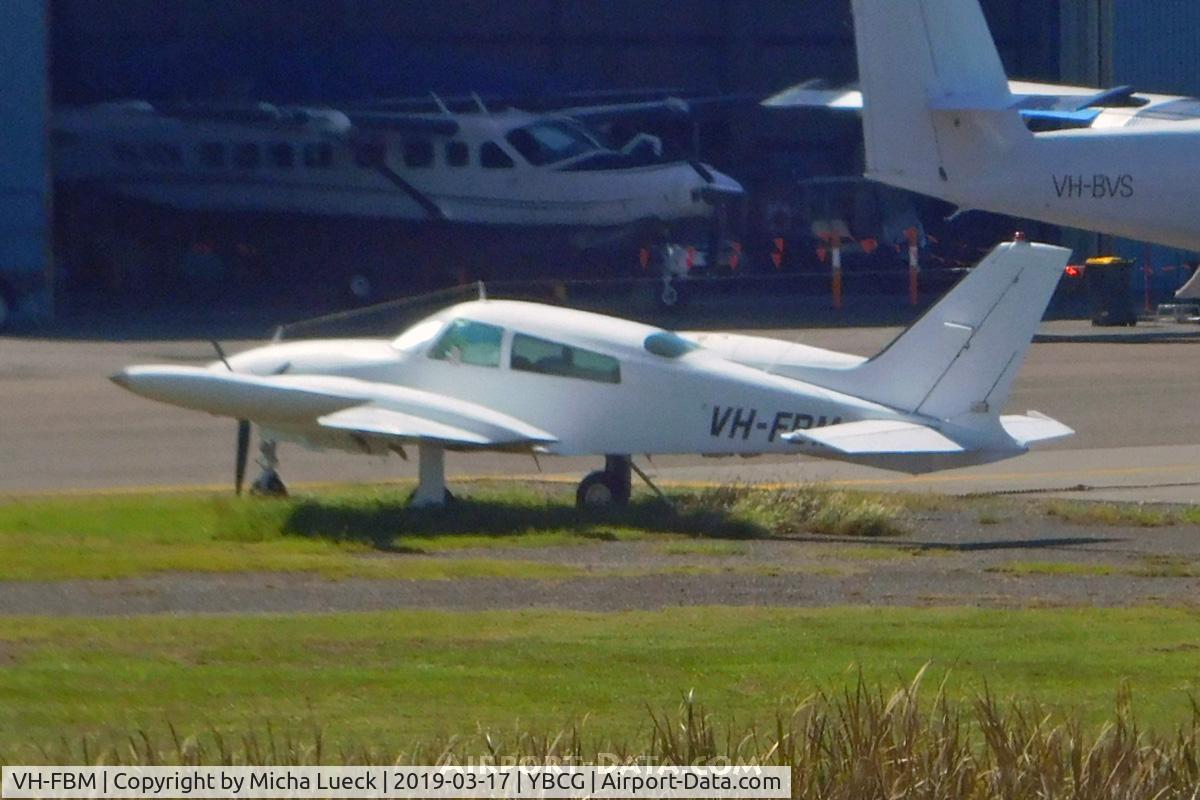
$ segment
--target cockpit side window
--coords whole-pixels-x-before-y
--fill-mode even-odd
[[[612,357],[583,349],[521,334],[515,334],[513,338],[511,361],[511,366],[514,370],[616,384],[621,382],[619,361]]]
[[[583,130],[563,121],[540,122],[510,131],[506,136],[507,141],[532,165],[537,166],[556,163],[589,152],[599,149],[597,143]]]
[[[499,367],[503,329],[496,326],[463,319],[455,319],[448,327],[429,352],[429,358],[476,366]]]
[[[480,163],[483,168],[510,168],[514,167],[514,163],[511,157],[507,154],[495,142],[485,142],[480,149]]]

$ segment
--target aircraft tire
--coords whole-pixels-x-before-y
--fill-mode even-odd
[[[606,508],[627,505],[629,500],[627,489],[622,484],[620,477],[611,473],[601,470],[590,473],[580,482],[576,495],[576,502],[577,508],[584,509]]]
[[[264,478],[260,478],[253,483],[250,490],[253,495],[264,497],[269,497],[284,498],[288,496],[288,491],[282,480],[277,473],[272,472]]]
[[[456,496],[452,494],[448,488],[444,490],[444,505],[449,506],[457,502]],[[406,503],[411,503],[416,496],[417,490],[413,489],[407,496]]]

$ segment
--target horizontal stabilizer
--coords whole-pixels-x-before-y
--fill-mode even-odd
[[[1047,416],[1034,411],[1030,411],[1025,415],[1004,415],[1000,417],[1000,423],[1007,434],[1022,447],[1037,442],[1066,437],[1074,434],[1074,430],[1067,426]]]
[[[868,420],[806,430],[799,430],[782,436],[784,440],[801,445],[816,445],[846,456],[917,454],[953,454],[965,452],[964,447],[933,428],[913,423],[882,420]]]

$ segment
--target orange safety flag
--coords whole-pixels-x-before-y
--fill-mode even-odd
[[[639,263],[644,271],[648,269],[650,258],[650,252],[649,248],[644,247],[639,249]]]
[[[878,241],[872,237],[861,241],[860,245],[865,253],[869,255],[873,254],[878,248]]]
[[[730,259],[730,269],[736,272],[739,268],[742,250],[742,246],[740,242],[731,242],[731,249],[732,251]]]

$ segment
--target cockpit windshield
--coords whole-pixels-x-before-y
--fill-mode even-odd
[[[700,345],[669,331],[660,331],[647,336],[644,342],[644,346],[647,351],[653,354],[664,358],[675,359],[701,348]]]
[[[429,343],[437,335],[444,325],[444,321],[439,319],[425,319],[405,331],[392,342],[392,346],[398,350],[405,351],[414,351]]]
[[[587,153],[600,150],[600,146],[583,128],[566,121],[553,120],[542,121],[512,130],[506,136],[509,143],[533,166],[539,166],[557,163]]]

